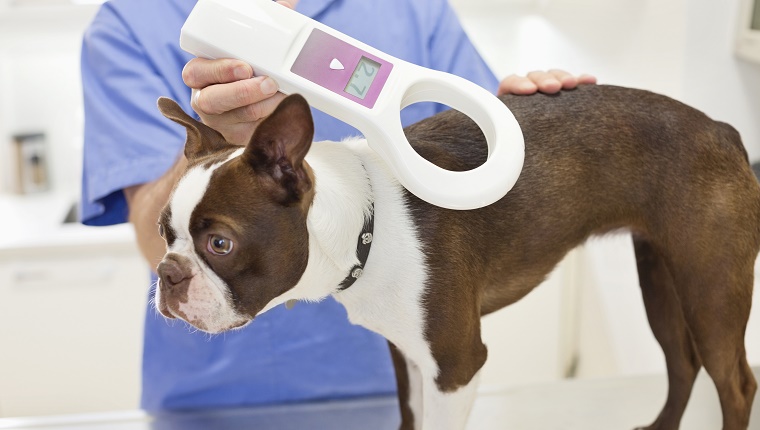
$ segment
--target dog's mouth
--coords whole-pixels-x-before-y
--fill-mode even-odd
[[[177,317],[171,311],[165,299],[162,299],[158,294],[155,299],[156,301],[156,308],[161,315],[168,319],[176,319]]]
[[[168,319],[176,319],[179,317],[173,313],[170,308],[167,300],[166,293],[162,290],[162,286],[160,280],[154,293],[153,299],[156,310],[164,317]]]
[[[167,319],[179,319],[200,330],[212,334],[216,334],[240,328],[251,322],[254,318],[245,318],[239,315],[235,318],[209,315],[207,317],[203,317],[186,313],[182,309],[183,302],[167,300],[167,297],[161,293],[159,288],[155,297],[155,305],[158,312]]]
[[[241,328],[249,323],[253,320],[239,320],[229,323],[225,325],[216,325],[212,326],[203,321],[199,320],[195,320],[189,321],[183,318],[179,318],[192,326],[206,333],[213,334],[217,334]]]

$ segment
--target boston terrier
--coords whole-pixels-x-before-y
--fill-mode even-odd
[[[290,95],[259,125],[247,147],[231,146],[219,133],[190,117],[171,99],[158,100],[163,115],[187,127],[186,156],[190,164],[160,216],[159,229],[167,244],[167,253],[158,267],[159,282],[154,303],[166,318],[179,318],[207,333],[218,333],[244,326],[269,309],[298,300],[317,301],[331,295],[346,308],[350,320],[387,338],[396,370],[402,429],[464,429],[474,399],[480,370],[488,356],[480,335],[480,317],[516,302],[541,283],[568,252],[591,236],[622,230],[631,231],[647,318],[667,360],[669,391],[663,410],[648,430],[677,430],[698,371],[704,366],[717,387],[723,416],[723,430],[746,430],[757,385],[746,360],[744,338],[753,289],[753,267],[760,248],[760,189],[737,131],[673,99],[645,91],[594,84],[554,95],[506,96],[501,98],[515,115],[525,135],[525,165],[514,188],[495,204],[476,210],[458,211],[432,206],[407,192],[363,139],[314,143],[311,111],[303,96]],[[469,170],[483,163],[488,153],[479,127],[465,115],[451,109],[404,129],[409,141],[422,157],[448,170]]]

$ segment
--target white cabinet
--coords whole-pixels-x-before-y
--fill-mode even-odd
[[[0,250],[0,416],[27,416],[128,409],[138,408],[143,322],[149,277],[148,269],[140,257],[135,246],[127,240],[121,243],[102,243]]]

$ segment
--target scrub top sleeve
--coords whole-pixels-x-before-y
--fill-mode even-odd
[[[495,94],[498,88],[499,82],[493,72],[478,52],[465,32],[455,12],[447,0],[441,0],[440,11],[435,27],[430,38],[431,59],[433,68],[461,76],[481,86]]]
[[[128,217],[127,205],[122,190],[127,187],[152,181],[158,178],[174,164],[183,148],[186,133],[184,128],[163,117],[155,106],[159,96],[173,94],[164,76],[159,73],[116,11],[105,3],[85,34],[82,47],[81,65],[85,112],[81,215],[81,222],[90,225],[108,225],[126,222]]]

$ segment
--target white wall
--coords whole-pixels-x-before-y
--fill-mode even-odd
[[[513,73],[524,74],[530,71],[561,68],[577,73],[587,72],[597,75],[601,82],[638,87],[643,87],[675,96],[680,94],[683,65],[686,22],[682,17],[685,0],[553,0],[511,3],[489,3],[482,0],[469,2],[455,1],[455,6],[459,11],[466,28],[486,59],[500,77]]]
[[[740,0],[689,0],[686,12],[688,26],[685,48],[685,62],[686,72],[683,77],[685,91],[682,100],[697,107],[716,119],[731,123],[741,132],[751,160],[756,161],[760,160],[760,65],[737,59],[733,54],[735,31],[738,19]]]
[[[0,191],[8,188],[12,169],[9,163],[9,139],[13,134],[40,131],[46,133],[52,181],[56,191],[74,195],[78,192],[81,161],[81,133],[83,121],[79,67],[79,56],[82,33],[96,10],[96,6],[58,6],[13,8],[0,4],[0,100]]]

